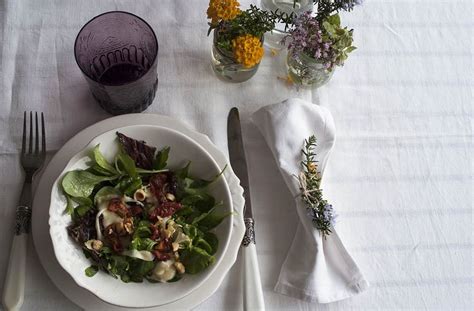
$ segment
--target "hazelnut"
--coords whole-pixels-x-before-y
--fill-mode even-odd
[[[185,272],[185,268],[183,264],[180,262],[175,262],[174,265],[176,269],[179,274],[183,274]]]
[[[106,229],[107,236],[108,235],[112,235],[114,232],[114,224],[109,225]]]
[[[179,248],[179,243],[173,242],[172,244],[172,248],[173,252],[176,252]]]
[[[95,251],[99,251],[101,250],[103,246],[103,242],[99,240],[93,240],[92,243],[92,247]]]
[[[167,200],[171,201],[175,201],[175,196],[171,193],[167,193],[166,196]]]
[[[124,224],[122,222],[118,222],[114,224],[115,228],[114,228],[116,233],[120,235],[121,234],[123,234],[124,230]]]
[[[133,224],[129,222],[128,222],[124,224],[125,231],[129,234],[131,234],[133,231]]]
[[[169,231],[165,229],[160,231],[162,232],[161,233],[164,238],[169,238],[171,235]]]

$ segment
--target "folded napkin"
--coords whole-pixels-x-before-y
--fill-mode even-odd
[[[348,298],[366,289],[368,285],[356,264],[347,252],[333,227],[330,235],[323,238],[320,233],[314,226],[300,197],[299,181],[294,177],[301,171],[300,163],[302,159],[301,151],[304,140],[313,135],[317,137],[316,157],[319,171],[322,175],[335,140],[335,130],[333,118],[327,109],[299,99],[289,99],[281,103],[267,106],[254,113],[252,119],[264,137],[274,156],[284,179],[288,187],[295,198],[295,205],[300,221],[287,257],[281,269],[278,281],[275,287],[276,292],[311,302],[327,303]]]

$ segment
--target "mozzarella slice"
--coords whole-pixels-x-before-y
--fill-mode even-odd
[[[170,259],[170,260],[158,262],[152,272],[151,278],[157,281],[162,282],[166,282],[174,278],[176,274],[176,269],[174,265],[175,261],[174,259]]]
[[[151,252],[147,251],[144,250],[140,251],[134,249],[132,250],[126,250],[122,252],[122,255],[126,256],[140,259],[146,261],[153,261],[155,257]]]
[[[96,216],[95,223],[97,235],[97,239],[99,240],[103,240],[103,236],[101,231],[100,220],[100,216],[103,215],[103,224],[104,228],[108,227],[111,224],[124,221],[123,220],[123,218],[122,218],[115,213],[110,211],[107,209],[109,201],[112,197],[108,200],[102,200],[98,205],[99,211]]]

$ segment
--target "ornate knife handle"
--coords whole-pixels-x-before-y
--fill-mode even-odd
[[[24,234],[22,233],[28,234],[30,230],[31,214],[31,209],[30,207],[21,205],[22,206],[18,206],[16,213],[16,217],[15,234],[17,235]]]
[[[247,246],[251,243],[255,244],[255,237],[254,222],[253,218],[244,218],[244,221],[246,229],[242,243],[243,246]]]

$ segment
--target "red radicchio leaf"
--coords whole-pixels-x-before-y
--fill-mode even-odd
[[[149,170],[153,168],[153,162],[156,148],[146,145],[145,141],[140,141],[136,140],[118,132],[116,133],[118,138],[125,151],[134,161],[136,166],[145,169]]]

